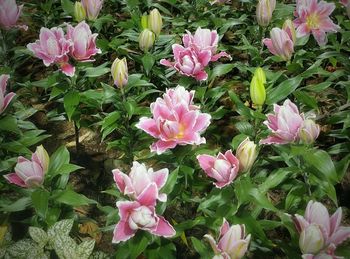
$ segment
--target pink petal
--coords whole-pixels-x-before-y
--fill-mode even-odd
[[[141,117],[140,120],[135,126],[140,129],[144,131],[153,137],[157,138],[159,135],[160,134],[154,119],[147,118],[145,117]]]
[[[169,172],[169,170],[165,168],[157,171],[151,174],[151,180],[156,183],[158,190],[160,190],[165,184],[167,180]]]
[[[125,190],[126,186],[132,186],[131,181],[128,175],[125,174],[118,169],[114,169],[113,171],[112,169],[113,177],[113,178],[117,186],[117,187],[121,193],[125,194]]]
[[[260,144],[286,144],[290,141],[282,139],[277,136],[270,136],[265,139],[260,140],[259,143]]]
[[[158,140],[158,141],[152,144],[150,148],[152,152],[156,152],[159,155],[163,153],[167,150],[176,147],[177,143],[176,141],[168,141]]]
[[[209,60],[213,62],[216,61],[222,57],[226,57],[230,59],[231,61],[232,59],[232,57],[228,54],[225,52],[221,52],[217,54],[212,56],[211,60]]]
[[[335,213],[331,216],[330,221],[330,234],[333,234],[339,227],[341,222],[342,216],[342,211],[341,207],[337,209]]]
[[[144,190],[137,198],[138,198],[138,202],[142,205],[147,206],[154,206],[156,205],[156,201],[158,197],[158,189],[155,183],[150,183]]]
[[[205,171],[207,171],[213,168],[214,164],[216,160],[216,158],[212,156],[204,154],[205,155],[199,155],[198,154],[197,159],[199,163],[201,168]]]
[[[157,236],[171,237],[175,235],[176,233],[175,229],[170,225],[170,223],[161,216],[158,216],[159,219],[158,224],[155,230],[152,230],[152,234],[159,235]]]
[[[10,174],[4,175],[4,178],[9,181],[9,182],[17,185],[21,187],[25,187],[26,188],[27,186],[23,180],[19,177],[18,176],[16,173],[12,173]]]
[[[227,220],[224,218],[223,221],[223,223],[220,229],[220,237],[224,236],[228,230],[229,230],[230,226]]]
[[[60,66],[61,69],[64,74],[70,77],[73,77],[75,73],[75,67],[68,63],[62,63]]]
[[[195,75],[195,79],[199,81],[203,81],[207,80],[208,76],[208,74],[204,71],[200,71]]]
[[[4,95],[6,91],[7,82],[10,77],[8,74],[2,74],[4,75],[0,75],[0,92],[1,90],[0,94]]]
[[[5,110],[13,98],[16,94],[12,92],[11,92],[9,93],[5,96],[5,97],[3,101],[3,107],[0,107],[0,113]]]
[[[114,230],[113,235],[112,243],[118,243],[122,241],[125,241],[129,239],[135,235],[136,232],[137,231],[130,228],[128,222],[120,220],[116,226]]]
[[[271,53],[275,55],[278,55],[276,50],[275,49],[273,43],[272,45],[272,40],[268,38],[264,38],[266,39],[263,39],[263,44],[265,44]]]
[[[161,59],[160,62],[160,64],[168,67],[174,67],[174,64],[171,62],[165,59]]]
[[[334,244],[336,246],[340,245],[342,243],[347,239],[350,238],[350,227],[339,227],[337,231],[330,237],[329,242]]]

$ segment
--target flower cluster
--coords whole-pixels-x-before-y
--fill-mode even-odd
[[[155,138],[160,139],[151,145],[151,151],[156,152],[160,154],[169,149],[174,148],[178,145],[198,145],[206,142],[205,138],[201,137],[200,133],[204,131],[209,125],[211,117],[209,114],[200,112],[199,107],[192,104],[195,91],[187,91],[183,86],[178,86],[174,89],[168,89],[161,99],[160,97],[150,106],[153,118],[142,117],[135,127],[141,129]]]
[[[233,259],[239,259],[243,257],[247,251],[251,236],[250,234],[246,237],[245,229],[245,225],[234,225],[230,226],[226,219],[224,217],[223,223],[220,229],[220,233],[218,243],[215,240],[212,236],[207,234],[204,236],[209,242],[215,254],[214,258]]]
[[[318,136],[320,131],[320,127],[313,120],[309,119],[305,119],[303,113],[300,114],[297,106],[288,99],[284,101],[282,106],[275,104],[274,107],[274,114],[267,114],[267,120],[263,122],[273,133],[267,138],[260,141],[260,144],[284,144],[296,142],[301,141],[305,143],[309,144],[313,143]]]
[[[6,74],[0,76],[0,115],[5,110],[15,95],[15,93],[11,92],[7,94],[5,94],[6,90],[7,82],[10,76]]]
[[[94,61],[91,57],[101,52],[101,50],[96,47],[96,40],[97,34],[92,34],[89,25],[83,21],[74,27],[68,24],[67,27],[67,33],[65,36],[62,28],[55,27],[50,29],[41,27],[39,39],[34,43],[28,43],[27,48],[33,52],[36,57],[42,59],[45,66],[50,66],[51,64],[55,64],[59,65],[62,72],[68,76],[73,76],[76,68],[69,63],[69,56],[73,58],[74,60],[83,62]]]
[[[267,47],[271,53],[281,58],[286,61],[290,60],[294,51],[294,45],[296,42],[296,35],[295,28],[293,24],[290,20],[287,20],[284,24],[283,28],[281,29],[276,27],[271,30],[270,35],[271,38],[267,38],[263,39],[263,42]]]
[[[0,0],[0,27],[2,27],[7,30],[14,27],[20,28],[26,30],[29,28],[25,25],[17,25],[17,22],[22,11],[23,5],[17,6],[16,1],[14,0]]]
[[[174,236],[176,232],[169,222],[162,217],[156,214],[155,207],[158,200],[164,202],[167,200],[166,194],[158,192],[166,183],[168,176],[168,169],[164,169],[154,172],[152,168],[147,169],[146,166],[135,161],[129,175],[125,174],[118,169],[113,170],[114,180],[120,192],[132,199],[134,201],[118,201],[117,206],[119,210],[120,221],[116,225],[112,242],[117,243],[127,240],[134,236],[138,229],[144,230],[159,236],[170,237]]]
[[[44,181],[44,177],[48,170],[49,164],[49,156],[43,146],[37,146],[35,153],[32,154],[31,161],[21,156],[18,159],[17,163],[15,167],[15,173],[8,174],[4,176],[9,182],[24,188],[31,188],[36,187],[42,185]]]
[[[325,45],[327,42],[326,32],[337,32],[340,28],[339,26],[333,23],[329,16],[334,11],[335,7],[335,3],[328,3],[324,1],[312,0],[297,0],[296,10],[294,14],[297,17],[294,21],[294,23],[297,28],[297,33],[298,37],[302,37],[308,35],[312,33],[317,42],[320,46]]]
[[[297,230],[300,234],[299,245],[304,259],[329,258],[339,258],[334,256],[335,248],[350,237],[350,227],[340,226],[342,215],[342,209],[338,208],[336,212],[330,217],[327,209],[321,202],[309,201],[308,205],[307,205],[304,217],[297,214],[293,217],[294,222]]]
[[[225,52],[221,52],[216,55],[219,38],[216,30],[202,29],[198,27],[194,35],[187,31],[187,34],[184,35],[182,39],[183,43],[183,46],[178,44],[173,44],[172,48],[175,61],[173,62],[163,59],[160,62],[160,64],[170,67],[174,68],[183,75],[190,77],[193,77],[197,80],[206,80],[208,76],[204,69],[210,62],[217,61],[221,57],[227,57],[232,58]]]

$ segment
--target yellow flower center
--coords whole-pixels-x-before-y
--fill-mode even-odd
[[[307,18],[306,22],[309,28],[312,29],[317,29],[319,26],[319,17],[318,15],[314,13],[315,14],[310,14]]]
[[[176,134],[174,138],[177,139],[182,139],[184,136],[185,126],[184,128],[183,124],[179,124],[179,130],[177,134]]]

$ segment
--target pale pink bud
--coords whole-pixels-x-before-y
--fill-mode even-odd
[[[89,20],[96,20],[102,8],[103,2],[103,0],[82,0],[81,2],[86,12],[87,16]]]
[[[319,252],[324,246],[325,239],[324,241],[323,236],[321,230],[317,225],[313,224],[311,224],[302,231],[300,235],[299,244],[302,253],[306,254],[315,254]]]
[[[240,171],[244,172],[250,170],[257,157],[257,151],[256,144],[252,141],[249,140],[249,136],[243,141],[241,142],[236,151],[236,156],[239,161]]]
[[[231,150],[229,150],[224,153],[226,154],[219,153],[216,157],[208,155],[198,155],[197,158],[200,166],[209,177],[213,178],[218,182],[212,183],[218,188],[222,188],[228,185],[237,177],[239,168],[239,162],[237,158],[233,155]]]
[[[12,92],[5,94],[6,92],[7,82],[10,77],[9,75],[5,74],[0,76],[0,114],[4,112],[4,111],[8,106],[11,101],[16,94]]]
[[[97,54],[101,53],[101,50],[96,47],[96,41],[97,33],[92,34],[89,25],[85,21],[81,21],[77,26],[73,27],[69,24],[67,26],[67,37],[66,35],[67,40],[71,41],[72,43],[69,54],[76,60],[86,62],[95,60],[90,58]]]
[[[308,119],[304,121],[303,124],[300,129],[299,136],[300,140],[304,143],[308,144],[312,144],[317,138],[319,136],[320,130],[320,126],[313,121],[313,120]]]
[[[33,153],[32,158],[32,160],[36,162],[41,165],[42,169],[43,169],[43,173],[46,174],[48,170],[49,166],[50,159],[48,154],[44,147],[41,145],[37,147],[35,153]]]
[[[259,0],[256,10],[256,15],[257,21],[260,26],[267,27],[270,22],[272,18],[273,11],[275,10],[276,2],[276,0]]]
[[[0,0],[0,27],[2,27],[7,30],[14,27],[18,27],[26,30],[29,28],[25,25],[21,25],[21,26],[16,25],[22,10],[23,6],[24,5],[18,6],[17,5],[15,0]]]
[[[113,63],[111,69],[111,71],[114,82],[115,85],[120,88],[126,85],[128,81],[128,68],[126,58],[120,59],[116,58]]]
[[[292,38],[293,43],[296,43],[296,32],[294,24],[290,19],[287,19],[284,23],[282,29],[287,32],[290,38],[291,40]]]
[[[270,35],[271,39],[266,38],[262,40],[264,41],[263,42],[268,48],[271,53],[282,58],[282,59],[287,61],[291,59],[292,55],[294,52],[294,43],[287,32],[276,27],[271,30]]]

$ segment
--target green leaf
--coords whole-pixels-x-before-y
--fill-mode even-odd
[[[68,236],[73,226],[74,220],[72,219],[65,219],[56,223],[51,227],[49,228],[47,233],[49,238],[50,239],[54,241],[57,235],[62,236]]]
[[[174,187],[176,184],[178,176],[179,168],[179,167],[170,173],[170,174],[165,185],[162,189],[162,193],[169,194],[173,191]]]
[[[149,53],[146,53],[142,58],[142,63],[146,72],[146,75],[148,75],[152,68],[155,62],[154,56]]]
[[[9,205],[1,206],[0,211],[9,212],[13,212],[22,211],[24,210],[31,205],[31,199],[28,197],[25,197],[21,198]]]
[[[36,211],[36,212],[41,218],[45,219],[48,209],[49,197],[50,195],[48,191],[38,188],[31,194],[32,203]]]
[[[289,94],[290,94],[295,91],[302,81],[302,77],[298,76],[284,81],[276,87],[275,88],[271,88],[267,90],[267,95],[266,104],[270,104],[268,105],[274,104],[278,102],[287,98]]]
[[[20,133],[20,130],[19,130],[16,118],[11,116],[6,116],[0,120],[0,130],[16,133]]]
[[[252,188],[249,193],[255,200],[260,206],[268,210],[270,210],[276,212],[278,211],[267,198],[265,193],[260,192],[257,188]]]
[[[51,155],[50,160],[48,172],[49,175],[53,176],[59,174],[60,172],[61,167],[66,164],[69,164],[70,159],[70,155],[69,152],[65,146],[62,146],[58,149]]]
[[[281,183],[288,177],[291,172],[286,168],[281,168],[275,172],[270,174],[267,178],[259,187],[259,191],[263,192],[261,193],[266,193],[268,190],[273,188],[277,186]]]
[[[40,228],[36,227],[29,226],[29,234],[34,241],[38,243],[39,247],[44,247],[47,243],[49,240],[49,238],[46,232]]]
[[[219,77],[228,73],[235,67],[235,64],[220,64],[216,66],[215,66],[213,70],[209,80],[211,80],[215,78],[215,77]]]
[[[91,255],[95,245],[95,240],[91,239],[93,240],[86,240],[79,244],[76,249],[76,254],[79,258],[84,259],[88,259],[90,255]]]
[[[73,3],[69,0],[61,0],[62,9],[68,14],[71,15],[75,14],[74,13],[74,7]]]
[[[207,248],[201,241],[194,237],[190,237],[190,239],[196,252],[198,252],[200,256],[200,258],[204,259],[208,259],[213,257],[212,256],[209,252]]]
[[[306,163],[315,168],[329,181],[333,184],[337,183],[338,182],[338,178],[337,173],[335,167],[331,158],[327,152],[322,150],[318,150],[314,152],[309,152],[304,154],[303,157]]]
[[[91,67],[85,68],[85,76],[88,77],[99,77],[105,74],[110,72],[110,68],[107,68],[108,62],[105,62],[105,63],[97,67]]]
[[[77,165],[71,164],[65,164],[61,166],[58,173],[61,175],[67,174],[71,174],[70,173],[83,168],[83,167]]]
[[[70,121],[73,114],[79,104],[80,100],[80,96],[79,92],[75,91],[69,91],[64,97],[64,107],[69,120]]]
[[[90,204],[96,203],[95,201],[88,198],[84,195],[80,194],[77,193],[72,190],[65,190],[61,192],[57,198],[56,196],[56,201],[62,203],[73,206],[82,206]]]

